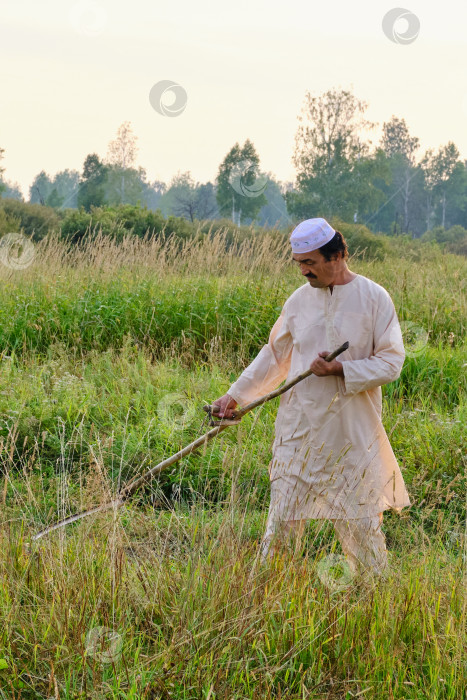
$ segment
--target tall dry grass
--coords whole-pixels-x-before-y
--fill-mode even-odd
[[[290,251],[286,237],[278,233],[266,234],[248,238],[220,229],[211,235],[200,234],[190,239],[180,239],[175,233],[164,237],[157,234],[149,234],[142,238],[127,233],[120,241],[98,232],[93,237],[89,236],[74,244],[65,240],[57,233],[50,234],[35,244],[34,264],[21,271],[21,276],[25,278],[45,275],[53,277],[66,269],[80,275],[91,270],[93,274],[109,275],[121,270],[135,271],[142,275],[148,272],[154,275],[178,274],[182,273],[214,275],[229,273],[248,273],[266,269],[272,274],[278,274],[288,266]],[[0,265],[0,274],[3,279],[17,278],[17,272]]]

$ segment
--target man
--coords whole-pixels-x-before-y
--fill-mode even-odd
[[[384,288],[367,278],[351,271],[347,266],[348,250],[342,235],[320,217],[300,222],[290,237],[293,260],[308,281],[287,299],[264,347],[223,397],[214,402],[220,407],[219,418],[230,418],[237,404],[244,405],[276,388],[284,379],[288,381],[311,367],[315,373],[281,395],[275,426],[273,457],[269,466],[271,497],[266,529],[261,545],[263,560],[272,554],[280,537],[293,533],[300,539],[307,519],[331,519],[353,574],[368,571],[380,574],[387,566],[387,552],[381,526],[384,509],[399,509],[411,505],[402,476],[381,420],[381,386],[398,378],[405,358],[401,331],[392,300]],[[328,364],[323,358],[347,340],[350,344],[348,350]]]

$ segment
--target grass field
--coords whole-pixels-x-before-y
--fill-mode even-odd
[[[400,515],[386,511],[384,525],[392,568],[386,580],[364,581],[348,578],[329,522],[309,521],[302,552],[287,551],[266,568],[256,560],[257,547],[266,521],[269,490],[268,472],[277,400],[261,407],[197,452],[162,473],[121,509],[84,520],[34,543],[32,535],[56,519],[107,500],[126,480],[150,468],[205,431],[203,404],[221,396],[263,345],[286,297],[303,282],[281,237],[262,236],[227,248],[222,235],[184,243],[126,238],[119,246],[102,237],[72,250],[53,237],[36,244],[34,263],[22,270],[0,268],[0,430],[1,448],[0,509],[0,698],[167,698],[182,699],[259,698],[463,699],[467,676],[465,657],[465,523],[466,259],[397,240],[383,261],[354,256],[348,266],[383,285],[392,296],[405,334],[407,357],[400,379],[383,388],[383,419],[413,504]]]

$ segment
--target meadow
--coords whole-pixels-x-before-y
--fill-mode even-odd
[[[75,247],[52,235],[35,244],[33,263],[23,269],[0,266],[0,697],[11,699],[119,698],[204,699],[236,698],[399,699],[462,699],[467,679],[465,656],[465,531],[466,259],[415,241],[392,239],[384,255],[373,258],[364,250],[351,250],[350,268],[384,286],[393,298],[404,333],[407,356],[400,379],[383,388],[383,420],[414,505],[398,514],[386,511],[384,525],[391,565],[389,576],[380,580],[349,579],[330,522],[309,521],[301,550],[287,549],[266,567],[256,557],[266,518],[269,493],[268,471],[278,399],[252,412],[198,451],[154,478],[120,509],[88,518],[34,542],[31,536],[58,519],[111,498],[128,479],[147,470],[207,430],[203,404],[220,397],[263,346],[287,296],[304,281],[292,266],[286,237],[275,232],[237,241],[220,233],[183,240],[126,236],[117,242],[106,236],[87,237]]]

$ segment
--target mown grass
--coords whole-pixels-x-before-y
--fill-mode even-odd
[[[266,568],[256,558],[268,508],[268,465],[277,403],[272,401],[151,482],[121,510],[87,520],[33,543],[30,535],[57,518],[107,500],[126,479],[156,464],[204,431],[202,405],[220,396],[264,343],[285,299],[302,281],[297,271],[290,270],[282,240],[266,237],[227,248],[220,237],[193,242],[124,241],[120,247],[103,238],[73,250],[47,238],[37,246],[35,263],[24,270],[4,270],[0,296],[0,426],[2,478],[0,482],[0,696],[7,698],[375,698],[461,698],[465,688],[465,605],[461,596],[465,563],[465,260],[408,245],[384,260],[352,259],[350,267],[380,283],[392,294],[400,319],[427,331],[427,345],[417,346],[406,336],[409,353],[400,379],[384,388],[384,422],[414,505],[399,516],[386,511],[384,528],[391,553],[391,570],[387,580],[350,580],[340,587],[330,556],[341,552],[328,522],[310,521],[301,551],[287,550]]]

